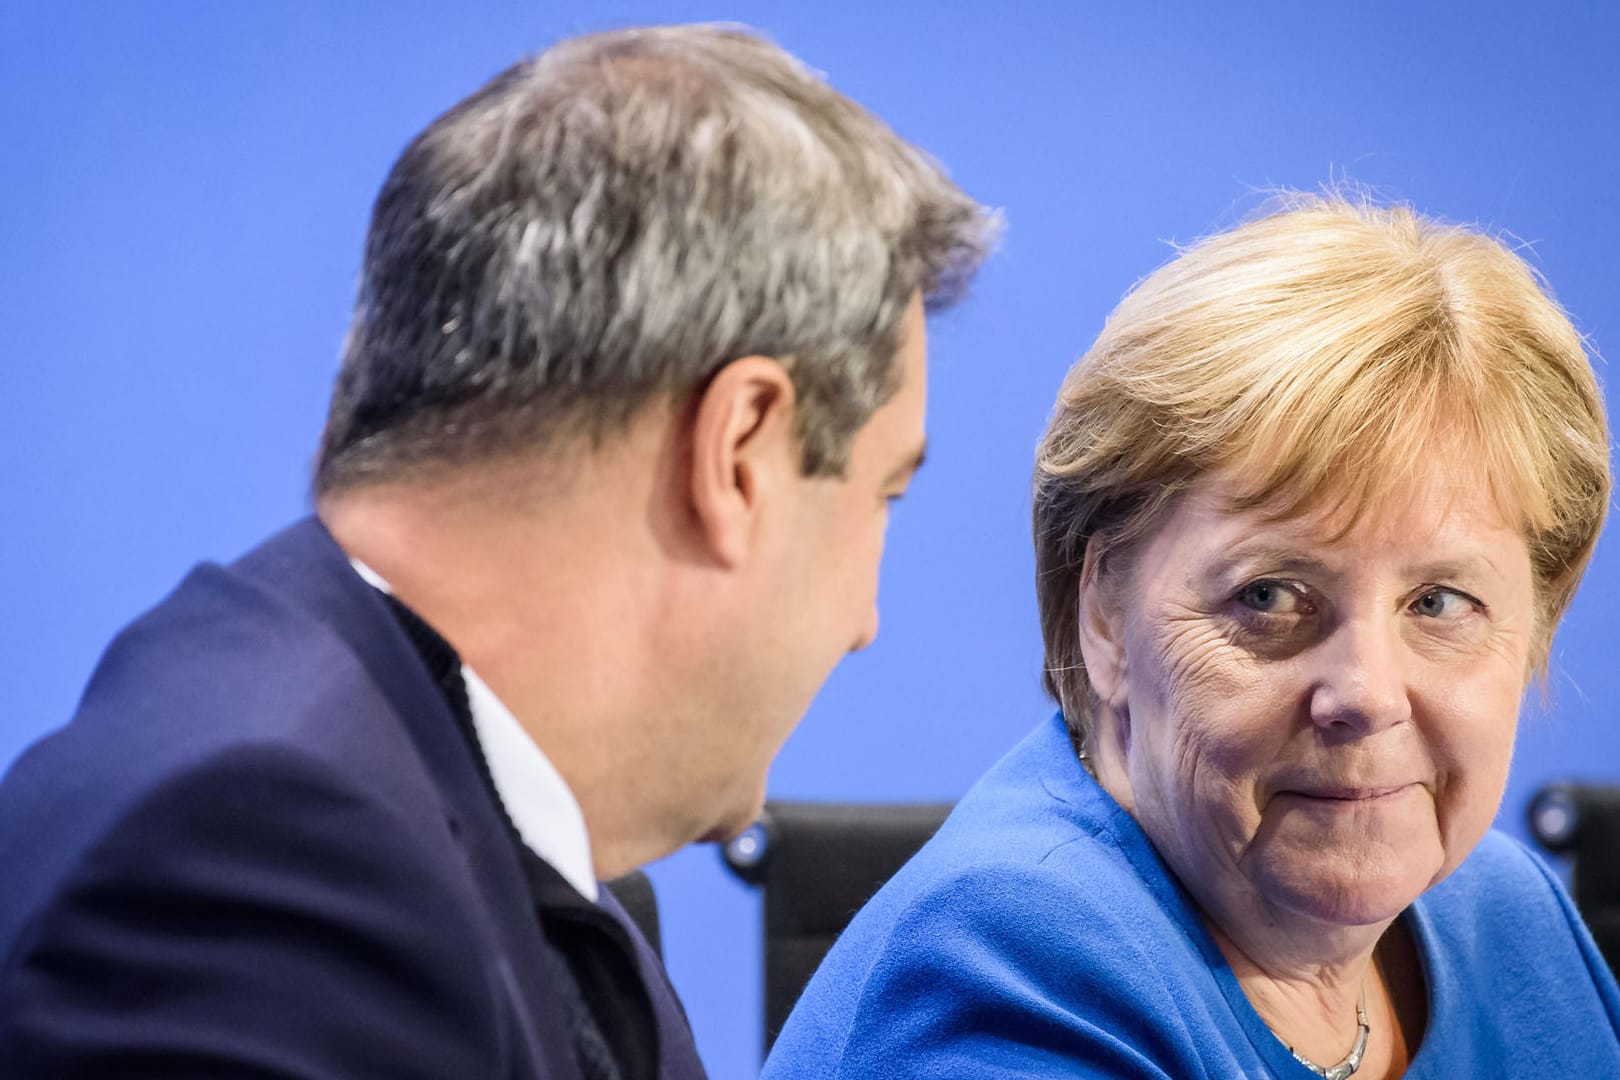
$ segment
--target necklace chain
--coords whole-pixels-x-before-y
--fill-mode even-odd
[[[1346,1080],[1358,1071],[1363,1059],[1370,1031],[1365,1005],[1365,986],[1363,985],[1358,999],[1357,1008],[1358,1033],[1354,1044],[1348,1055],[1339,1063],[1330,1067],[1321,1066],[1302,1055],[1290,1045],[1289,1050],[1296,1060],[1318,1076],[1331,1080]]]

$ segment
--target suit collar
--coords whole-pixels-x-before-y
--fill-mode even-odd
[[[546,973],[534,959],[545,946],[518,853],[494,794],[482,776],[438,683],[380,594],[357,575],[341,548],[317,519],[310,517],[284,530],[235,563],[232,569],[282,602],[294,605],[336,635],[360,662],[414,744],[424,770],[438,790],[447,827],[462,848],[470,877],[488,908],[502,955],[510,959],[510,972],[521,999],[512,1004],[520,1011],[551,996]],[[543,1036],[532,1052],[547,1059],[559,1077],[576,1072],[565,1046]]]
[[[283,602],[291,602],[339,637],[357,658],[399,718],[440,793],[447,822],[466,854],[469,871],[495,918],[500,941],[520,993],[528,1002],[546,1000],[550,994],[542,968],[529,960],[545,947],[541,919],[587,925],[627,951],[651,1000],[657,1040],[644,1051],[656,1057],[663,1078],[704,1076],[681,1006],[660,963],[609,892],[603,891],[600,904],[591,904],[554,871],[515,840],[489,782],[483,776],[435,679],[382,597],[353,570],[347,556],[316,517],[309,517],[281,532],[238,561],[232,569]],[[573,1061],[558,1061],[559,1046],[542,1041],[535,1051],[551,1062],[556,1076],[574,1075]]]
[[[363,580],[382,595],[446,696],[471,743],[501,809],[524,845],[542,857],[588,900],[596,901],[600,890],[594,872],[590,843],[581,808],[566,780],[505,704],[435,628],[395,596],[391,585],[374,570],[351,554],[348,562]]]

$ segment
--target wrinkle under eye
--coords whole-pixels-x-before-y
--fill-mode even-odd
[[[1318,606],[1303,583],[1273,578],[1262,578],[1247,583],[1233,594],[1228,608],[1232,642],[1258,658],[1279,659],[1293,654],[1316,638],[1319,628]]]

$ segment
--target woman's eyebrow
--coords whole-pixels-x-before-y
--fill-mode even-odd
[[[1268,544],[1245,544],[1241,542],[1225,551],[1209,565],[1210,576],[1228,577],[1244,571],[1304,573],[1316,576],[1332,576],[1337,572],[1326,561],[1293,548]]]
[[[1466,580],[1484,577],[1500,577],[1500,571],[1489,558],[1481,555],[1456,558],[1432,559],[1413,563],[1408,571],[1413,577],[1439,581],[1461,579]]]
[[[1225,579],[1248,573],[1297,573],[1331,581],[1341,572],[1327,561],[1292,547],[1267,543],[1246,544],[1241,541],[1223,552],[1207,566],[1207,577]],[[1461,556],[1421,557],[1404,566],[1402,572],[1412,579],[1425,581],[1476,580],[1482,577],[1500,577],[1500,571],[1486,556],[1470,554]]]

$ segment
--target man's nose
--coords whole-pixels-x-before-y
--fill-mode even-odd
[[[872,644],[877,635],[879,626],[879,614],[877,604],[873,603],[869,615],[850,651],[854,652],[859,651]]]
[[[1411,719],[1411,705],[1406,668],[1409,659],[1397,619],[1376,617],[1348,620],[1336,627],[1314,652],[1318,666],[1314,676],[1310,700],[1310,719],[1319,727],[1344,734],[1369,734]]]

